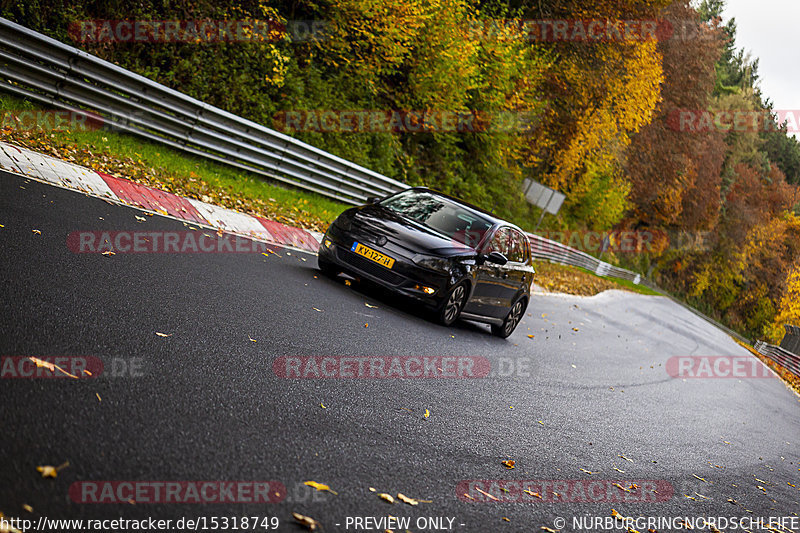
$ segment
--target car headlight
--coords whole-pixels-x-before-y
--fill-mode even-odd
[[[437,271],[444,271],[446,272],[450,270],[452,263],[450,259],[443,258],[418,254],[411,258],[415,264],[424,268]]]

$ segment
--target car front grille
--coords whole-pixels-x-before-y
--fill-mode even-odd
[[[337,248],[337,258],[342,262],[349,265],[358,270],[381,280],[392,286],[400,285],[405,279],[403,276],[357,254],[348,251],[341,248]]]

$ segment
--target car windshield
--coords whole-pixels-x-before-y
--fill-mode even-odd
[[[493,226],[491,222],[472,211],[447,198],[424,191],[408,190],[381,201],[381,205],[416,221],[456,242],[467,246],[474,247],[480,242],[487,230]]]

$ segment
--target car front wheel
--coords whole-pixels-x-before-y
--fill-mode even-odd
[[[525,311],[525,301],[522,297],[514,304],[501,325],[492,325],[491,328],[494,335],[502,338],[506,338],[511,335],[519,323]]]
[[[467,286],[464,282],[452,288],[445,299],[438,315],[438,321],[445,326],[450,326],[457,320],[461,313],[468,297],[467,290]]]

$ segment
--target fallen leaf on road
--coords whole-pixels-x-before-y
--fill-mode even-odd
[[[475,491],[476,490],[487,497],[495,501],[500,501],[499,499],[492,495],[487,492],[484,491],[479,488],[475,487]]]
[[[556,530],[545,526],[541,526],[543,527],[540,527],[540,530],[544,531],[547,533],[559,533],[560,530]]]
[[[306,527],[310,530],[316,530],[321,524],[317,521],[309,516],[305,516],[295,512],[293,512],[292,515],[295,520],[302,525]]]
[[[633,463],[634,461],[632,459],[628,458],[621,454],[617,456],[623,459]]]
[[[576,332],[580,331],[579,330],[577,327],[573,327],[572,330]]]
[[[321,408],[326,409],[327,407],[322,403],[320,403]]]
[[[249,340],[253,342],[257,342],[257,340],[252,338],[253,337],[248,336]]]
[[[502,461],[502,465],[509,469],[511,469],[515,468],[515,461],[513,460],[505,460],[507,461]]]
[[[394,503],[394,498],[390,495],[386,493],[379,493],[378,496],[382,499],[390,503]]]
[[[506,517],[502,517],[502,520],[508,522],[510,522],[510,519]]]
[[[34,234],[41,235],[41,231],[37,229],[33,229],[32,231]]]
[[[364,326],[366,328],[368,328],[369,324],[368,326],[368,323],[365,323]]]
[[[116,253],[112,251],[108,250],[103,252],[102,251],[101,255],[108,257],[115,255],[116,255]]]
[[[167,334],[159,332],[155,332],[156,335],[162,337],[168,337],[174,334]]]
[[[401,493],[397,493],[397,499],[401,501],[410,505],[415,506],[419,504],[419,501],[415,499],[407,497]]]
[[[318,490],[319,491],[326,491],[330,492],[335,495],[338,495],[335,491],[331,490],[329,486],[315,481],[307,481],[303,483],[308,486],[312,487]]]
[[[22,506],[24,510],[30,513],[33,513],[33,507],[27,504],[23,504]]]
[[[544,426],[544,425],[543,421],[539,420],[540,421],[536,421],[541,425]]]
[[[612,485],[616,486],[616,487],[625,492],[630,493],[631,491],[620,484],[618,483],[613,483]]]
[[[526,489],[522,491],[528,494],[537,498],[542,499],[542,497],[539,493],[533,492],[527,489]]]
[[[617,467],[613,467],[614,470],[619,472],[621,473],[625,473],[625,471],[618,468]]]
[[[99,401],[101,402],[102,400],[99,394],[100,393],[96,393],[96,396],[98,400]]]
[[[426,418],[426,419],[430,417],[430,413],[428,409],[426,409],[424,414],[424,418]]]
[[[35,363],[37,367],[44,367],[53,372],[57,369],[62,373],[74,379],[78,379],[78,377],[64,370],[59,366],[52,363],[47,362],[35,357],[29,357],[28,359]]]
[[[374,309],[378,308],[378,306],[370,305],[370,304],[365,302],[365,306],[369,308],[374,308]]]
[[[146,218],[137,216],[135,216],[135,219],[138,221],[142,222],[146,221]]]
[[[314,310],[319,312],[323,312],[322,310],[315,307],[312,307],[313,310],[314,308]]]
[[[347,286],[351,286],[352,284],[350,280],[344,280],[345,285]]]
[[[35,357],[29,357],[28,359],[32,361],[38,367],[43,367],[53,372],[55,371],[55,365],[52,363],[47,362]]]
[[[587,474],[592,475],[599,473],[600,472],[592,472],[583,468],[580,468],[580,470]]]
[[[706,483],[710,483],[705,479],[694,474],[692,474],[695,478],[702,481]]]
[[[69,462],[67,461],[57,467],[49,466],[50,465],[42,466],[37,466],[37,471],[40,472],[43,478],[49,477],[56,478],[59,471],[69,466]]]

